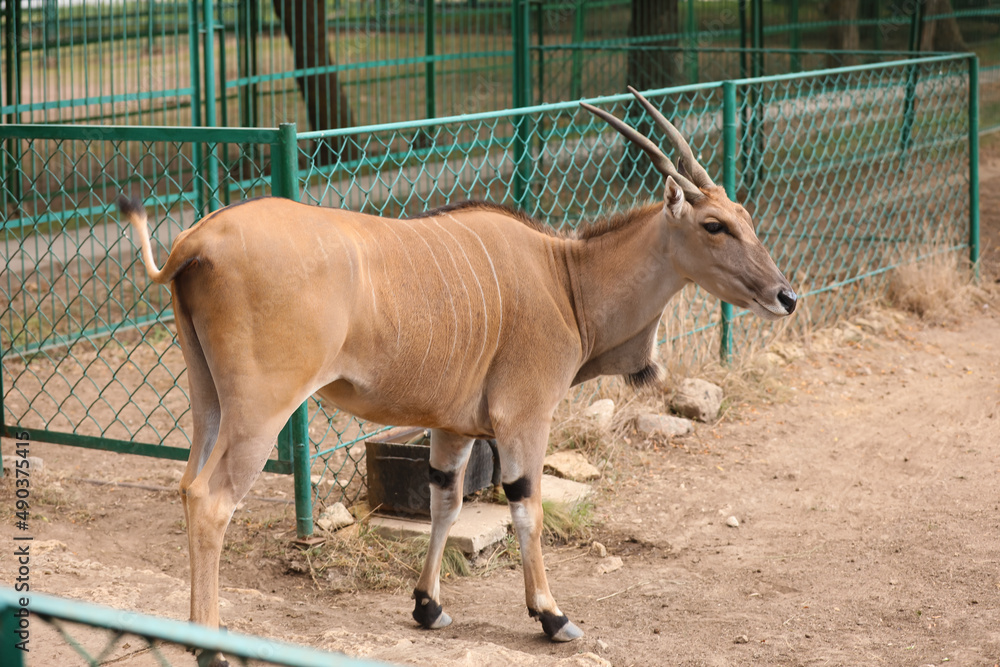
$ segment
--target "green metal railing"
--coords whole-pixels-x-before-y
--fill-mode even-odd
[[[172,128],[20,125],[0,127],[0,160],[18,154],[17,170],[2,185],[9,198],[19,186],[18,207],[0,210],[6,263],[0,275],[0,372],[3,431],[26,430],[33,439],[180,459],[188,456],[190,419],[183,364],[174,336],[167,290],[148,283],[131,241],[123,237],[112,204],[120,191],[145,196],[161,258],[174,236],[216,205],[270,192],[293,199],[388,216],[403,216],[469,197],[516,205],[551,225],[568,230],[611,211],[660,198],[663,180],[610,129],[570,101],[478,114],[297,134],[291,125],[278,129]],[[804,299],[793,324],[828,324],[877,291],[886,271],[932,252],[967,253],[975,263],[978,251],[977,127],[978,63],[973,56],[941,55],[832,69],[651,90],[646,96],[676,122],[714,178],[753,212],[761,238]],[[311,533],[312,499],[355,501],[363,492],[364,440],[384,429],[309,401],[284,431],[266,470],[295,474],[298,534]],[[680,360],[739,355],[768,341],[772,328],[693,289],[670,304],[663,323],[662,354]],[[629,95],[617,95],[589,100],[650,131]],[[355,157],[328,164],[318,157],[332,141]]]
[[[234,665],[273,665],[287,667],[386,667],[387,663],[355,658],[270,639],[214,630],[192,624],[34,592],[17,592],[9,588],[0,588],[0,663],[6,667],[23,667],[28,664],[96,667],[125,659],[149,659],[150,664],[163,666],[192,664],[195,660],[189,651],[198,650],[198,665],[208,665],[214,655],[221,653]]]

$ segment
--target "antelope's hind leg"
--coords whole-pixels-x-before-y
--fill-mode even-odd
[[[540,540],[543,526],[543,510],[540,489],[544,455],[549,433],[548,421],[544,425],[498,441],[503,485],[521,552],[526,602],[530,616],[540,621],[544,632],[552,641],[567,642],[583,636],[583,631],[566,617],[556,603],[547,583]]]
[[[440,573],[442,559],[449,531],[457,519],[462,506],[465,470],[474,444],[474,439],[439,430],[431,430],[430,474],[431,535],[424,567],[413,594],[415,602],[413,618],[426,629],[438,629],[450,625],[452,618],[444,612],[440,602]]]

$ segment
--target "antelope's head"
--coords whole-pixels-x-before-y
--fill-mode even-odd
[[[656,168],[665,177],[664,202],[660,216],[674,270],[684,278],[694,282],[715,296],[738,307],[746,308],[765,319],[775,319],[789,315],[796,309],[797,296],[756,235],[753,220],[741,205],[730,200],[723,189],[715,184],[695,158],[689,145],[677,129],[636,90],[628,88],[654,119],[680,154],[677,168],[653,142],[626,123],[605,111],[581,102],[584,108],[603,119],[648,155]]]

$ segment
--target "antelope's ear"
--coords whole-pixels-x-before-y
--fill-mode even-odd
[[[664,205],[667,212],[672,216],[679,219],[686,210],[687,204],[683,191],[673,178],[672,176],[667,176],[664,194]]]

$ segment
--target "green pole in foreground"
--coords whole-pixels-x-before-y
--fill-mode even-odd
[[[969,159],[969,237],[970,259],[977,280],[979,278],[980,252],[979,169],[979,68],[978,57],[974,54],[970,54],[968,58],[969,68],[969,106],[968,115]]]
[[[730,200],[736,201],[736,175],[737,163],[736,159],[738,148],[736,128],[737,105],[736,84],[726,80],[723,84],[723,186]],[[732,328],[733,308],[731,304],[722,301],[721,310],[720,331],[721,335],[720,346],[720,359],[725,365],[731,362],[733,350],[733,337]]]
[[[279,457],[291,455],[296,513],[296,532],[299,539],[307,538],[313,534],[311,471],[308,426],[308,403],[303,403],[294,411],[278,437]],[[284,123],[279,126],[279,142],[272,146],[272,194],[295,201],[299,200],[297,176],[298,159],[296,125],[292,123]]]

